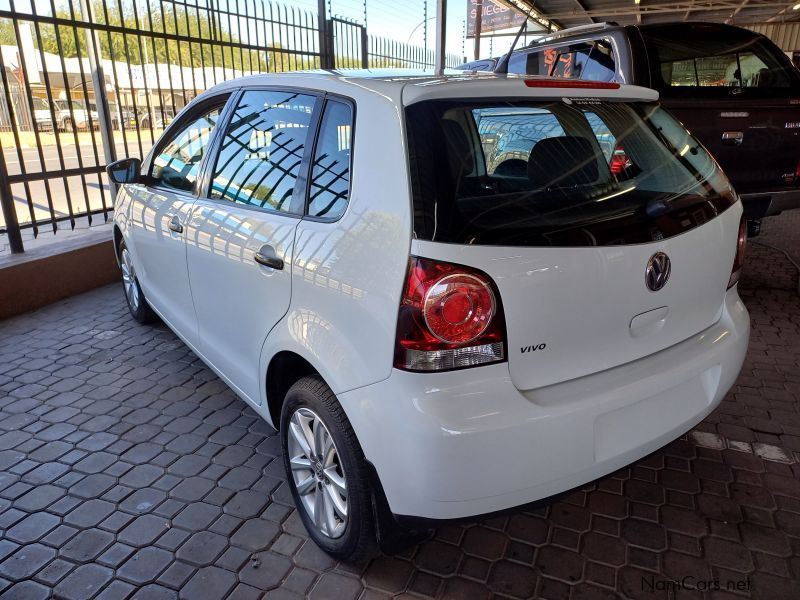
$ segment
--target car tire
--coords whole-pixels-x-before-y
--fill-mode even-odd
[[[284,464],[290,489],[302,521],[313,541],[333,558],[346,561],[358,561],[374,556],[377,550],[371,486],[366,461],[355,434],[334,393],[319,376],[307,376],[297,381],[288,391],[282,408],[280,427]],[[344,518],[341,510],[344,506]]]
[[[123,240],[119,247],[119,254],[120,266],[122,273],[122,281],[126,302],[132,317],[141,324],[147,324],[156,320],[157,316],[148,303],[139,283],[135,268],[133,264],[132,256]]]
[[[62,128],[62,132],[73,132],[74,128],[73,123],[71,118],[68,117],[63,120],[61,130]]]

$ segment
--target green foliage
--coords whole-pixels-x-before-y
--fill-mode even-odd
[[[142,34],[97,31],[102,58],[138,65],[149,63],[180,65],[184,67],[221,67],[249,72],[265,71],[268,64],[278,62],[266,52],[232,47],[225,43],[238,44],[242,41],[227,29],[228,19],[201,9],[152,0],[147,3],[137,1],[135,11],[132,1],[124,2],[122,13],[117,2],[92,1],[93,18],[96,22],[133,30]],[[87,56],[86,29],[78,26],[42,24],[36,25],[21,21],[20,27],[31,27],[34,39],[39,41],[39,48],[45,52],[69,58]],[[0,44],[16,46],[18,42],[12,21],[0,18]],[[67,20],[80,20],[80,15],[62,7],[56,11],[55,17]],[[178,40],[152,36],[151,32],[182,36],[189,39]]]
[[[242,20],[241,40],[237,31],[236,18],[183,4],[158,0],[95,0],[91,0],[94,22],[123,28],[137,33],[123,33],[98,30],[96,34],[102,58],[137,65],[157,63],[196,68],[213,67],[246,72],[279,72],[320,68],[319,56],[312,54],[298,54],[283,48],[276,42],[271,50],[240,49],[233,46],[248,42],[247,28],[265,27],[263,23],[255,23],[251,17],[246,26]],[[81,26],[81,17],[77,0],[66,0],[56,12],[56,17],[77,25],[40,23],[36,25],[20,17],[19,27],[31,27],[34,40],[38,40],[38,47],[45,52],[70,58],[87,56],[87,29]],[[12,20],[0,18],[0,45],[18,45]],[[370,67],[408,67],[410,62],[399,58],[371,56]],[[361,59],[336,55],[335,62],[338,68],[361,68]],[[186,38],[179,40],[157,37],[158,33]],[[458,64],[460,58],[448,56],[448,63]]]
[[[4,19],[0,19],[0,45],[16,45],[16,39],[14,29],[12,24],[10,20]]]

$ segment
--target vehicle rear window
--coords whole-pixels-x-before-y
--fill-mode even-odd
[[[509,63],[509,72],[522,74],[551,76],[598,81],[614,81],[616,77],[616,66],[611,45],[603,39],[590,43],[545,48],[535,51],[521,51],[513,54]]]
[[[667,88],[789,88],[796,84],[797,77],[792,71],[791,64],[779,49],[763,38],[745,31],[709,28],[698,31],[666,27],[642,30],[650,59],[654,64],[654,87]]]
[[[643,243],[672,237],[707,222],[736,202],[728,182],[714,161],[688,132],[656,104],[566,100],[545,102],[512,101],[508,102],[426,101],[406,108],[415,233],[418,239],[461,244],[527,246],[597,246]]]

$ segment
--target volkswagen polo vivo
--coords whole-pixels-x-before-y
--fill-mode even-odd
[[[129,311],[140,323],[159,317],[263,418],[280,430],[288,482],[303,521],[315,543],[343,560],[366,555],[389,531],[500,511],[550,497],[620,469],[680,436],[708,415],[731,387],[741,367],[748,342],[749,318],[736,290],[745,244],[741,204],[718,165],[683,127],[659,107],[655,91],[616,84],[487,75],[432,76],[310,73],[256,76],[227,82],[199,96],[176,118],[143,162],[128,158],[109,166],[110,179],[121,184],[116,202],[114,234]],[[624,143],[624,161],[614,152]]]

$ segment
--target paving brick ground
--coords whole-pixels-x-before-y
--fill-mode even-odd
[[[336,564],[308,541],[291,501],[280,463],[278,437],[163,326],[140,327],[129,318],[118,286],[104,288],[0,324],[0,596],[7,598],[199,599],[296,598],[380,598],[397,594],[473,599],[489,596],[563,598],[756,598],[772,600],[800,599],[800,300],[796,294],[797,272],[783,254],[753,243],[741,288],[752,315],[753,332],[749,355],[737,384],[716,412],[691,433],[651,457],[545,509],[437,530],[433,538],[399,555],[357,565]],[[761,241],[797,253],[800,213],[766,222]]]

